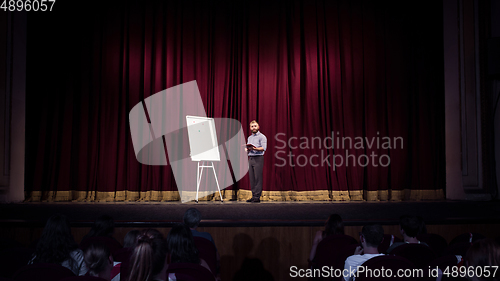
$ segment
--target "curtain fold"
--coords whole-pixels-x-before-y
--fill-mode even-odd
[[[247,135],[249,121],[257,120],[268,140],[264,169],[264,200],[399,200],[443,199],[445,186],[444,107],[442,7],[438,1],[404,4],[387,1],[296,1],[125,1],[100,3],[99,9],[58,2],[58,9],[50,15],[35,13],[28,15],[28,48],[26,198],[33,201],[97,200],[102,201],[163,201],[180,200],[170,166],[144,166],[136,160],[130,135],[128,115],[133,106],[159,91],[193,80],[197,81],[207,116],[240,120]],[[226,199],[250,198],[248,175],[222,193]],[[204,198],[213,201],[217,195]]]

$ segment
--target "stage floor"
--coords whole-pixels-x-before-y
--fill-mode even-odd
[[[0,204],[0,220],[3,225],[19,225],[28,224],[43,225],[47,218],[56,213],[66,214],[76,226],[90,226],[93,220],[99,216],[105,214],[112,216],[119,226],[169,226],[174,223],[182,220],[183,214],[188,208],[195,207],[199,209],[203,216],[202,226],[322,226],[327,217],[333,213],[340,214],[344,220],[346,225],[363,225],[367,223],[378,223],[386,225],[397,224],[400,216],[404,214],[420,215],[427,224],[478,224],[500,223],[500,201],[479,202],[461,201],[414,201],[392,202],[318,202],[314,201],[249,203],[238,201],[226,201],[222,203],[218,201],[197,203],[163,202],[120,202],[98,203],[81,202],[37,203],[20,203]]]

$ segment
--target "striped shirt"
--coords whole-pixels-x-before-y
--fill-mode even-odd
[[[251,144],[255,146],[256,147],[263,147],[264,149],[265,150],[261,151],[252,150],[248,152],[248,156],[260,156],[264,155],[265,151],[267,148],[267,140],[266,136],[259,131],[257,133],[253,134],[251,134],[248,138],[247,144]]]

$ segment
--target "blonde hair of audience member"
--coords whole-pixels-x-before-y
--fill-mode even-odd
[[[159,231],[153,229],[149,229],[142,232],[137,238],[137,244],[130,259],[130,271],[128,281],[143,281],[162,280],[166,280],[166,260],[167,250],[166,241]]]

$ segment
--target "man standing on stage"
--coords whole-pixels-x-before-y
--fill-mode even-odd
[[[250,123],[250,129],[252,133],[248,138],[247,145],[247,151],[249,158],[249,169],[250,183],[252,194],[252,198],[246,201],[249,202],[253,202],[257,203],[260,202],[260,197],[262,192],[263,174],[264,154],[267,148],[267,140],[266,136],[259,131],[259,125],[255,120]],[[249,144],[254,146],[248,146]]]

